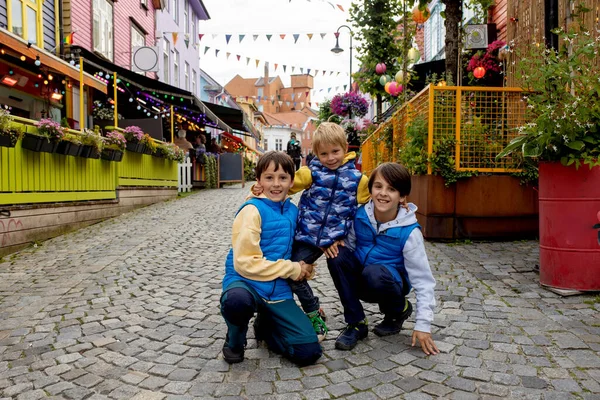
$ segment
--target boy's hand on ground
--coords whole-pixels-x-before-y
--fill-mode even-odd
[[[423,351],[428,355],[434,355],[440,352],[432,338],[430,333],[426,332],[418,331],[414,330],[412,336],[412,344],[413,348],[416,344],[417,339],[421,346]]]
[[[333,243],[330,247],[326,248],[322,248],[323,251],[326,256],[326,258],[336,258],[339,253],[338,246],[345,246],[344,241],[342,240],[338,240]]]
[[[258,196],[262,194],[263,193],[263,189],[261,185],[257,182],[258,183],[255,183],[251,189],[253,195]]]

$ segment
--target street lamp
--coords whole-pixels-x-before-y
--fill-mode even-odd
[[[350,27],[346,25],[341,25],[337,30],[335,35],[336,37],[336,42],[335,47],[330,50],[337,55],[345,50],[339,46],[339,33],[340,29],[345,27],[349,30],[350,36],[350,70],[349,89],[351,92],[352,88],[352,31]]]

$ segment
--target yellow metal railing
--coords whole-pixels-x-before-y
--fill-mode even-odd
[[[456,171],[474,171],[495,173],[520,172],[518,160],[510,156],[496,160],[496,155],[518,134],[516,128],[525,123],[525,105],[520,88],[469,87],[451,87],[430,85],[402,106],[370,136],[366,139],[361,148],[362,152],[363,171],[368,174],[381,162],[398,161],[399,152],[406,147],[406,133],[412,122],[419,118],[427,130],[427,155],[429,160],[439,146],[452,144],[451,155],[454,159]],[[426,172],[432,175],[431,163]]]

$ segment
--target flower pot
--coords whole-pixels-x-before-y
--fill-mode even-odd
[[[97,149],[92,146],[88,145],[84,145],[86,146],[82,146],[80,156],[84,158],[89,158],[98,159],[100,156],[100,154],[97,150]]]
[[[22,140],[22,147],[25,149],[37,152],[42,152],[53,153],[56,149],[59,143],[52,141],[48,140],[47,138],[31,134],[25,133]]]
[[[152,149],[148,146],[144,146],[144,149],[143,154],[152,155],[153,153],[152,154]]]
[[[115,149],[114,154],[114,156],[113,161],[117,162],[121,162],[123,157],[123,152],[121,151],[116,151]]]
[[[598,239],[598,230],[593,227],[600,222],[600,166],[590,168],[583,164],[578,170],[573,166],[566,167],[557,162],[546,162],[539,165],[539,206],[540,228],[540,283],[545,286],[561,289],[585,291],[600,291],[600,243]]]
[[[145,146],[141,143],[139,143],[127,142],[126,147],[127,150],[130,151],[139,153],[143,153]]]
[[[82,146],[65,140],[64,140],[60,142],[59,141],[56,151],[57,154],[60,154],[72,156],[78,156],[80,155],[82,150]]]
[[[0,146],[3,147],[15,147],[16,143],[16,141],[13,142],[10,136],[1,135],[0,133]]]
[[[104,149],[101,154],[100,157],[104,160],[110,161],[114,161],[115,155],[115,150],[111,149]]]

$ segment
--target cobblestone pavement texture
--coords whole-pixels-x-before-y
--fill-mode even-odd
[[[179,200],[153,205],[48,241],[4,259],[0,267],[0,398],[32,399],[55,398],[82,399],[185,399],[190,398],[311,400],[337,398],[360,399],[600,399],[600,298],[588,295],[563,298],[539,287],[534,268],[538,261],[537,242],[454,244],[427,243],[429,258],[437,280],[437,308],[434,336],[443,353],[429,357],[409,345],[414,313],[399,335],[379,339],[372,333],[351,352],[334,350],[334,340],[344,325],[339,300],[323,260],[319,260],[319,272],[313,286],[322,301],[331,331],[323,344],[324,355],[315,366],[300,368],[257,345],[250,330],[245,362],[229,366],[220,356],[226,329],[218,309],[225,255],[229,248],[232,217],[248,190],[231,187],[218,190],[206,190]],[[367,307],[371,326],[382,317],[371,304]]]

